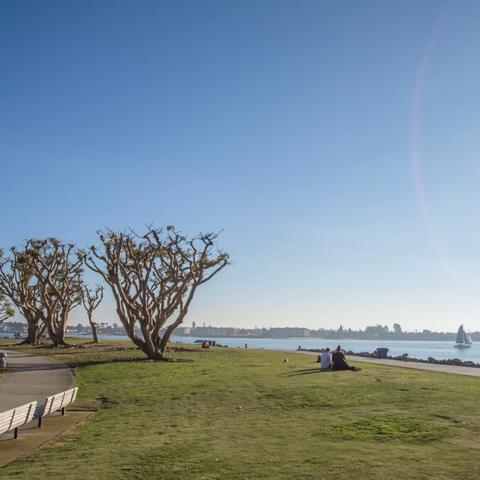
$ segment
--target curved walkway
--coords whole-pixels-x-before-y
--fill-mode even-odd
[[[40,403],[44,402],[47,396],[72,388],[75,384],[75,379],[73,373],[67,366],[48,357],[36,355],[30,353],[4,350],[7,355],[7,367],[6,376],[0,380],[0,411],[4,411],[35,400]]]

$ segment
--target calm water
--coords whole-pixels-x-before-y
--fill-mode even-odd
[[[407,353],[411,357],[425,359],[431,357],[438,359],[458,358],[464,361],[469,360],[480,363],[480,344],[474,344],[471,349],[461,350],[453,347],[454,342],[436,341],[427,342],[423,341],[365,340],[344,339],[340,340],[327,340],[312,338],[268,339],[261,339],[219,338],[215,337],[214,340],[221,345],[227,345],[231,347],[244,347],[245,343],[250,348],[261,348],[279,350],[296,350],[300,344],[304,348],[318,349],[326,347],[335,348],[339,344],[346,350],[351,350],[355,352],[372,352],[379,347],[389,348],[389,355],[395,356]],[[185,343],[192,343],[199,337],[172,337],[172,341],[181,341]]]
[[[334,348],[339,344],[346,350],[351,350],[355,352],[372,352],[379,347],[385,347],[389,349],[389,355],[395,356],[407,353],[411,357],[425,359],[431,357],[438,359],[458,358],[464,361],[469,360],[480,363],[480,343],[474,344],[471,349],[460,350],[453,347],[454,342],[446,341],[404,341],[382,340],[356,340],[352,339],[334,340],[327,340],[312,338],[271,339],[237,338],[228,338],[212,337],[218,344],[244,348],[246,343],[249,348],[281,350],[296,350],[300,344],[304,348],[317,349],[327,347]],[[199,337],[173,336],[171,340],[186,343],[193,343]],[[100,337],[106,339],[128,339],[128,336],[119,336],[101,335]]]

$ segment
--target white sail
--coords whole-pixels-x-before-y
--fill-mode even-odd
[[[463,327],[463,325],[461,325],[458,330],[456,338],[456,343],[454,346],[461,349],[466,348],[470,348],[472,344],[472,342],[470,336],[465,331]]]

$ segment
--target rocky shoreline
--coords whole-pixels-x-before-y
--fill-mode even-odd
[[[356,356],[370,358],[378,358],[392,360],[433,364],[447,365],[462,366],[476,368],[480,368],[480,364],[472,361],[463,361],[457,358],[441,360],[436,359],[432,357],[428,357],[428,359],[421,359],[410,357],[407,353],[397,356],[379,356],[376,351],[372,353],[368,352],[360,352],[346,351],[345,354],[349,356]],[[297,351],[305,351],[317,353],[323,353],[325,349],[305,349],[299,347]]]

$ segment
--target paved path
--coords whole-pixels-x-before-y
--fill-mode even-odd
[[[6,350],[7,356],[7,371],[5,376],[0,381],[0,412],[36,400],[40,403],[44,402],[46,396],[67,390],[75,385],[75,379],[72,372],[67,366],[47,357],[32,354],[24,352],[17,352]]]
[[[90,411],[74,412],[69,411],[64,417],[59,414],[53,414],[48,417],[41,428],[38,428],[36,422],[30,422],[27,426],[21,427],[18,439],[13,441],[13,432],[6,433],[0,436],[0,468],[9,463],[27,454],[46,443],[58,437],[78,424],[86,420],[94,414]]]
[[[389,366],[414,369],[457,374],[478,377],[480,377],[480,368],[437,364],[433,364],[417,362],[408,362],[396,360],[380,359],[356,356],[348,356],[348,362],[359,362],[379,364]],[[314,352],[298,352],[317,356],[320,353]]]
[[[480,377],[480,368],[450,365],[434,364],[418,362],[408,362],[396,360],[367,358],[368,357],[351,356],[348,361],[355,362],[373,363],[397,367],[431,371],[471,376]]]

